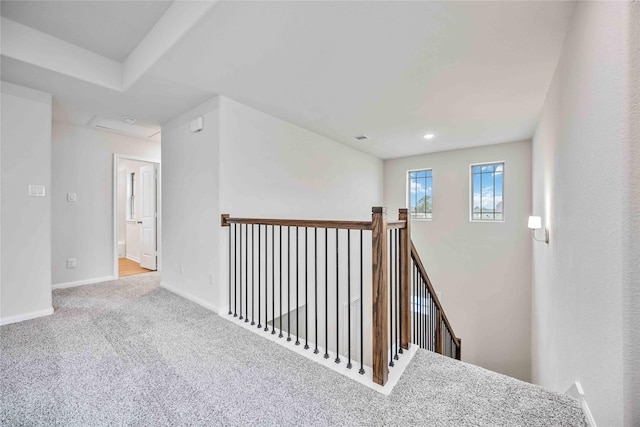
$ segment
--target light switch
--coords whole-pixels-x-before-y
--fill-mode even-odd
[[[75,193],[68,193],[67,196],[67,201],[70,202],[76,202],[77,200],[77,194]]]
[[[45,195],[45,186],[43,185],[28,185],[28,195],[32,197],[44,197]]]

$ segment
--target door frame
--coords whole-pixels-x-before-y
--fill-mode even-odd
[[[112,243],[113,247],[113,275],[116,279],[119,277],[118,258],[118,242],[117,223],[118,201],[117,193],[118,165],[120,160],[131,160],[145,162],[154,164],[157,172],[156,189],[157,221],[156,233],[157,233],[156,241],[157,259],[157,271],[161,271],[162,259],[162,250],[161,252],[162,241],[161,234],[162,236],[161,187],[161,164],[159,160],[144,157],[132,155],[113,153],[113,175],[112,186],[113,206],[112,217],[113,239]]]

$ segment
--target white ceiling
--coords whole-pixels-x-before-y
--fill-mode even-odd
[[[119,62],[124,61],[140,42],[171,4],[171,1],[12,1],[2,0],[0,12],[2,16],[60,39]]]
[[[110,89],[52,70],[41,64],[2,57],[2,79],[54,93],[57,119],[79,122],[95,113],[115,117],[131,114],[146,123],[160,124],[216,94],[224,95],[376,156],[388,158],[531,138],[553,74],[575,4],[568,2],[254,2],[221,2],[201,13],[202,17],[164,51],[130,88],[120,90]],[[51,22],[68,12],[69,2],[49,1],[48,17]],[[21,15],[40,14],[36,2],[23,1]],[[48,32],[54,24],[29,21],[39,31]],[[372,140],[357,143],[352,136],[366,133]],[[91,29],[78,25],[80,37],[92,34]],[[112,19],[111,34],[118,34],[120,26]],[[427,142],[421,136],[432,131],[437,137]],[[89,8],[95,2],[85,2],[81,9]],[[96,11],[108,6],[99,1]],[[133,22],[123,16],[122,23]],[[24,16],[20,22],[29,26]]]

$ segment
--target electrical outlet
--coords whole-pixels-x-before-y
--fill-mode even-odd
[[[74,258],[71,258],[67,259],[67,268],[76,268],[76,259]]]
[[[67,201],[70,202],[76,202],[77,200],[77,194],[75,193],[68,193],[67,196]]]

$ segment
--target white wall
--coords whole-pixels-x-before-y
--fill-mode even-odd
[[[379,206],[382,202],[382,160],[352,149],[336,142],[227,98],[221,97],[220,200],[220,211],[236,217],[247,217],[370,220],[372,206]],[[228,288],[222,285],[218,297],[221,305],[227,305]],[[221,240],[223,255],[228,251],[226,236]],[[221,277],[222,283],[228,283],[226,274]]]
[[[52,313],[51,296],[51,125],[52,95],[8,83],[1,82],[1,196],[2,202],[1,241],[0,324]],[[28,188],[30,184],[45,186],[45,197],[28,197]]]
[[[228,281],[226,269],[227,231],[220,228],[220,213],[228,213],[234,216],[296,218],[369,219],[372,205],[380,205],[382,198],[382,161],[221,96],[189,112],[163,126],[163,209],[164,249],[163,285],[216,309],[227,306]],[[204,116],[205,130],[196,134],[189,132],[188,123],[200,115]],[[214,274],[214,285],[209,282],[209,273]]]
[[[623,224],[625,248],[623,269],[625,274],[623,286],[623,313],[624,325],[623,347],[624,360],[623,364],[624,378],[624,415],[626,425],[640,425],[640,327],[640,261],[640,212],[640,143],[640,73],[640,2],[631,3],[631,12],[628,18],[629,36],[627,42],[629,47],[630,66],[629,70],[630,84],[629,110],[630,136],[623,143],[623,156],[626,160],[625,172],[629,194],[623,209]]]
[[[457,335],[462,338],[462,360],[524,380],[530,380],[530,303],[531,281],[531,236],[526,226],[531,204],[530,141],[525,141],[386,160],[384,164],[384,185],[385,205],[395,210],[406,205],[407,186],[407,170],[429,168],[433,169],[433,221],[413,220],[412,225],[412,238],[436,290],[441,293],[443,307]],[[470,222],[470,164],[505,160],[504,187],[505,222]]]
[[[564,393],[575,380],[581,382],[597,425],[623,426],[623,324],[622,299],[625,251],[626,217],[639,212],[629,212],[631,184],[624,167],[633,149],[637,166],[637,139],[632,142],[629,132],[629,57],[628,46],[640,40],[627,42],[630,9],[637,6],[627,2],[579,2],[547,97],[533,143],[533,207],[550,229],[550,245],[534,245],[532,336],[532,368],[534,382]],[[637,251],[635,260],[626,266],[638,269]],[[637,186],[634,191],[637,208]],[[633,237],[637,249],[637,234]]]
[[[142,157],[160,162],[160,143],[82,127],[77,127],[58,122],[53,122],[53,151],[52,156],[53,178],[53,216],[52,272],[54,285],[61,285],[112,277],[114,268],[113,227],[113,153]],[[66,258],[77,258],[77,266],[74,270],[66,268]],[[77,194],[77,203],[67,202],[67,195],[70,191]]]
[[[211,100],[163,125],[162,130],[163,183],[162,188],[163,234],[163,260],[162,285],[209,308],[216,309],[215,287],[209,282],[209,274],[217,271],[220,224],[219,197],[219,114],[218,97]],[[196,134],[189,131],[189,122],[199,116],[204,116],[204,129]]]

